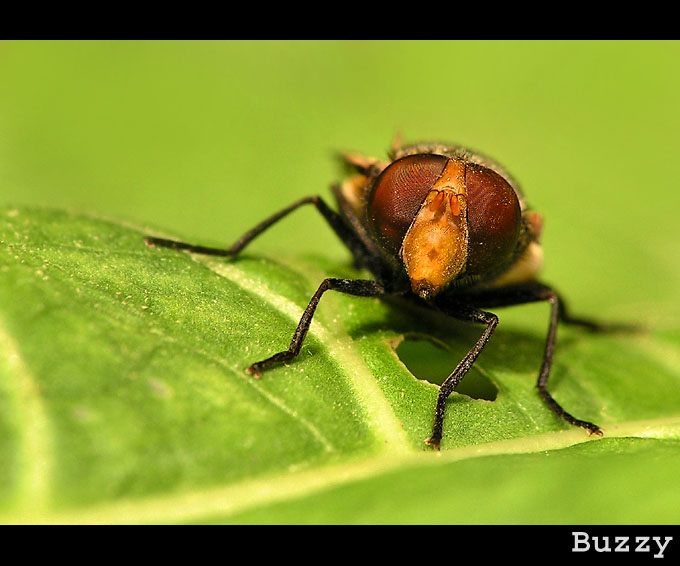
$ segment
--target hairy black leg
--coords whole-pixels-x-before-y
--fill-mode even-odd
[[[310,326],[315,311],[322,296],[326,291],[333,290],[352,295],[370,297],[377,296],[385,294],[384,287],[376,281],[366,280],[355,280],[328,278],[323,281],[311,299],[302,316],[296,329],[288,349],[275,354],[264,360],[253,364],[245,370],[250,374],[260,378],[263,370],[277,363],[289,361],[296,357],[299,353]]]
[[[466,297],[470,302],[478,306],[495,307],[510,306],[542,301],[548,301],[551,306],[549,325],[542,362],[536,386],[542,399],[555,414],[570,424],[586,429],[590,434],[602,435],[601,429],[596,425],[590,422],[578,419],[566,411],[552,396],[547,389],[548,381],[553,363],[556,342],[557,326],[560,321],[584,327],[594,332],[617,331],[624,329],[625,325],[614,325],[606,324],[587,319],[572,317],[567,311],[558,294],[551,288],[541,283],[535,282],[528,283],[471,293]]]
[[[561,303],[557,294],[551,289],[546,287],[542,292],[538,300],[548,300],[551,306],[551,311],[548,334],[547,336],[543,359],[537,382],[537,386],[540,396],[555,414],[570,424],[588,430],[589,434],[595,434],[601,437],[602,431],[598,426],[590,422],[578,419],[563,409],[563,408],[551,395],[547,389],[548,380],[552,366],[556,341],[556,334],[561,312]],[[573,323],[584,325],[582,320],[574,319],[579,321]]]
[[[340,238],[350,249],[354,253],[362,253],[362,245],[346,226],[338,213],[329,208],[319,196],[311,196],[299,200],[266,219],[247,232],[227,249],[223,249],[200,246],[163,238],[145,237],[146,244],[151,247],[156,246],[164,247],[208,255],[234,257],[255,238],[275,223],[298,208],[306,204],[313,204],[326,220]]]
[[[462,320],[486,324],[486,328],[476,343],[459,363],[452,373],[441,385],[436,404],[432,435],[425,442],[439,450],[442,434],[447,399],[472,366],[491,336],[498,323],[498,318],[495,314],[472,308],[458,310],[447,310],[447,313],[456,318]]]

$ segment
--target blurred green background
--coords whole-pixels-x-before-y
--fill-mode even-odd
[[[408,42],[350,41],[148,42],[144,41],[76,42],[33,41],[0,43],[0,202],[49,206],[113,217],[159,228],[202,242],[227,244],[267,214],[301,196],[327,192],[339,172],[331,156],[337,148],[383,156],[397,130],[406,141],[445,140],[476,148],[499,160],[519,180],[534,207],[544,213],[548,279],[557,282],[586,309],[601,307],[608,313],[626,311],[678,312],[677,157],[680,120],[678,59],[680,44],[672,42]],[[311,209],[255,245],[270,252],[296,245],[300,250],[345,258],[342,247]]]

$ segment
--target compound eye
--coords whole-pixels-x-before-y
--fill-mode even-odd
[[[390,164],[377,179],[368,200],[368,223],[374,235],[386,250],[396,255],[409,228],[431,188],[441,175],[448,160],[446,156],[427,154],[419,154],[404,157]]]
[[[521,226],[521,210],[516,191],[503,177],[491,169],[475,164],[468,164],[466,171],[466,183],[468,226],[469,236],[467,273],[472,274],[484,274],[510,259],[518,240]]]

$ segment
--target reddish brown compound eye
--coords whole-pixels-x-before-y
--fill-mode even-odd
[[[469,240],[467,274],[484,274],[510,259],[518,240],[521,224],[521,211],[517,194],[512,186],[500,175],[491,169],[475,164],[468,164],[466,171],[466,185]]]
[[[385,169],[377,179],[368,200],[368,222],[371,229],[386,250],[394,254],[398,253],[405,235],[428,193],[443,171],[448,160],[445,156],[429,154],[418,154],[404,157],[393,162]]]

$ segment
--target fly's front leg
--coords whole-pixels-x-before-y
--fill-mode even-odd
[[[498,323],[498,318],[495,314],[472,308],[461,310],[446,311],[452,316],[461,320],[486,324],[486,328],[476,343],[442,384],[436,402],[432,435],[425,442],[439,451],[442,436],[444,419],[447,399],[461,380],[465,376],[488,341]]]
[[[385,294],[385,288],[376,281],[366,280],[355,280],[328,278],[323,281],[311,299],[302,316],[296,329],[288,349],[275,354],[264,360],[253,364],[247,368],[246,372],[257,378],[261,376],[263,370],[277,363],[290,361],[298,355],[311,324],[315,311],[322,296],[326,291],[333,290],[356,296],[373,297]]]

